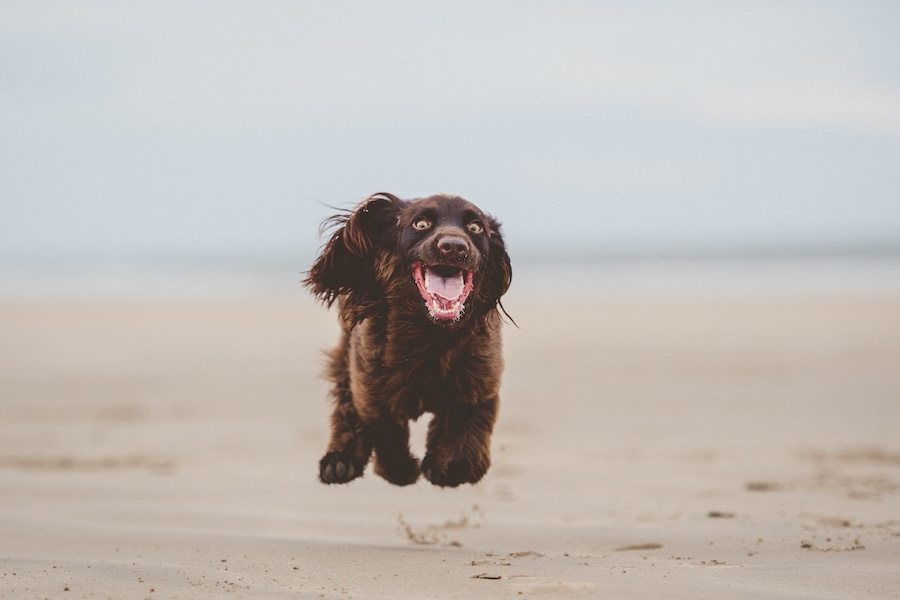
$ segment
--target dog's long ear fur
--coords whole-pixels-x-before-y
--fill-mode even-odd
[[[505,243],[500,232],[500,224],[495,218],[488,217],[490,232],[489,243],[490,243],[485,272],[484,284],[482,293],[484,300],[485,309],[489,311],[498,307],[506,314],[500,302],[501,298],[506,292],[511,284],[512,270],[510,258],[507,252]]]
[[[355,210],[332,216],[323,223],[323,230],[332,227],[339,227],[331,236],[306,276],[304,283],[319,300],[330,306],[340,297],[344,297],[347,307],[359,307],[366,304],[380,289],[375,274],[375,259],[378,248],[389,242],[390,233],[395,230],[399,211],[408,203],[389,193],[377,193],[362,202]]]

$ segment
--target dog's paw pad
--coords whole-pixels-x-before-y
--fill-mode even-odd
[[[362,468],[355,467],[349,458],[337,452],[330,452],[323,457],[320,462],[320,480],[324,483],[328,484],[341,483],[347,483],[362,474]]]

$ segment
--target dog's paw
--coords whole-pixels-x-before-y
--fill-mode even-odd
[[[425,478],[433,484],[442,487],[456,487],[462,484],[473,484],[479,481],[486,473],[489,465],[480,462],[467,460],[456,460],[440,461],[431,455],[427,455],[422,462],[421,470]]]
[[[348,455],[337,452],[329,452],[321,459],[320,464],[319,476],[322,483],[329,484],[335,484],[346,483],[362,475],[365,465],[363,464],[355,464]]]
[[[413,484],[418,480],[420,473],[419,461],[414,457],[410,455],[402,456],[395,456],[388,460],[382,460],[376,450],[375,467],[375,473],[394,485],[403,486]]]

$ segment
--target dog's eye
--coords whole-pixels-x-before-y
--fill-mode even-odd
[[[431,227],[431,221],[425,218],[420,218],[413,223],[413,228],[417,230],[425,230]]]
[[[467,226],[468,231],[474,234],[481,234],[484,228],[483,228],[482,224],[477,221],[473,221]]]

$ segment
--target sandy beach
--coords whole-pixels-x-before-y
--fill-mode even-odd
[[[553,300],[511,298],[506,304],[519,326],[505,328],[506,367],[500,416],[493,441],[493,466],[482,483],[453,490],[436,489],[423,480],[405,489],[392,486],[371,473],[347,486],[325,486],[316,481],[317,465],[327,439],[326,383],[320,378],[324,350],[337,339],[336,315],[300,296],[217,301],[2,302],[0,314],[0,598],[603,598],[900,598],[900,299],[894,296]],[[421,456],[425,421],[415,424],[414,446]]]

